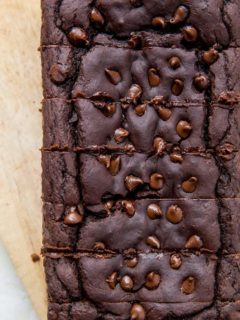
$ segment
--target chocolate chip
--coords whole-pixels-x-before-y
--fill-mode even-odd
[[[157,110],[159,116],[163,121],[167,121],[171,116],[172,115],[172,111],[170,109],[163,107],[158,107]]]
[[[159,205],[153,203],[153,204],[148,205],[147,210],[147,214],[149,218],[153,220],[162,217],[162,211]]]
[[[133,203],[132,201],[124,200],[121,203],[121,204],[124,210],[128,215],[129,216],[131,217],[134,216],[135,212],[135,208]]]
[[[64,224],[69,225],[74,225],[78,224],[82,222],[83,218],[78,212],[76,208],[77,207],[72,207],[69,212],[64,218]]]
[[[218,51],[213,48],[210,48],[208,51],[204,52],[202,58],[203,56],[203,61],[209,65],[210,65],[217,61],[217,60],[219,56]]]
[[[202,92],[207,89],[209,84],[209,80],[208,80],[207,76],[203,75],[204,74],[200,74],[196,76],[195,75],[193,82],[196,89],[200,92]]]
[[[158,27],[163,28],[166,26],[166,22],[164,18],[160,16],[156,16],[158,17],[154,17],[152,20],[152,24],[154,27]]]
[[[160,137],[156,137],[154,140],[153,145],[153,147],[155,154],[160,155],[162,155],[166,149],[166,145],[165,141],[161,138]]]
[[[110,200],[111,201],[107,201],[104,205],[107,211],[109,211],[113,208],[114,204],[114,202]]]
[[[145,311],[141,305],[137,303],[135,303],[132,307],[130,313],[130,320],[145,320],[146,316]]]
[[[176,205],[173,205],[169,207],[166,214],[166,217],[168,221],[174,224],[177,224],[181,222],[183,218],[183,212],[181,208]]]
[[[94,7],[90,13],[90,20],[97,26],[102,26],[104,23],[104,19],[101,13],[95,8]]]
[[[146,244],[152,247],[152,248],[159,249],[160,249],[160,243],[159,239],[155,236],[149,236],[146,240]]]
[[[134,190],[140,186],[143,185],[143,180],[138,177],[131,175],[130,175],[125,178],[125,183],[126,187],[129,191],[133,191]]]
[[[170,18],[170,23],[173,24],[177,24],[182,22],[187,19],[187,18],[189,14],[189,10],[186,6],[180,5],[182,6],[179,6],[175,12],[174,16],[171,20]]]
[[[128,98],[135,103],[136,103],[139,98],[140,98],[142,94],[142,90],[140,86],[136,84],[133,84],[130,88],[128,92]]]
[[[151,188],[155,190],[163,189],[162,188],[164,183],[164,179],[162,175],[158,173],[155,173],[150,176],[150,181],[149,183]]]
[[[186,294],[190,294],[194,292],[196,286],[196,282],[194,278],[190,276],[191,277],[187,277],[182,283],[181,288],[182,293]]]
[[[105,73],[107,77],[112,84],[116,85],[120,82],[121,82],[122,79],[120,73],[118,71],[114,70],[113,70],[106,68],[105,71]]]
[[[192,130],[192,126],[191,125],[188,121],[182,120],[180,121],[179,121],[176,127],[176,131],[180,138],[184,139],[188,138]]]
[[[161,278],[159,274],[155,272],[151,272],[147,275],[146,279],[145,286],[148,290],[152,290],[157,289],[161,281]]]
[[[115,288],[117,284],[118,276],[117,272],[113,272],[106,280],[106,281],[111,289],[115,289]]]
[[[155,97],[151,99],[150,103],[155,106],[161,106],[165,101],[165,100],[164,96],[155,96]]]
[[[117,108],[115,103],[107,103],[109,104],[105,104],[103,110],[102,110],[105,116],[110,117],[112,117],[114,113],[115,113]]]
[[[174,79],[172,85],[171,90],[174,95],[179,96],[182,92],[184,88],[184,81],[180,79]]]
[[[129,37],[128,43],[129,47],[133,49],[141,49],[142,45],[142,37],[141,39],[140,35],[133,33],[132,32],[130,39]]]
[[[183,28],[182,31],[184,39],[188,42],[193,42],[197,40],[198,36],[198,32],[194,27],[190,26],[187,26]]]
[[[184,181],[182,184],[182,188],[184,192],[188,193],[192,193],[196,190],[198,182],[198,179],[195,177],[190,177],[189,179]]]
[[[120,281],[121,288],[126,291],[131,291],[134,285],[133,281],[130,276],[126,275],[122,277]]]
[[[143,116],[145,114],[147,106],[147,104],[141,104],[137,106],[136,106],[134,110],[137,115],[139,116]]]
[[[181,61],[179,57],[174,56],[170,58],[168,62],[171,68],[175,70],[179,68],[181,64]]]
[[[61,65],[56,63],[55,65],[54,63],[50,69],[49,73],[51,81],[55,83],[56,84],[60,84],[66,81],[67,78],[69,73],[69,68],[67,66]]]
[[[94,246],[94,249],[97,250],[104,250],[106,247],[104,243],[102,242],[96,242]]]
[[[161,80],[160,78],[157,70],[153,68],[150,68],[148,71],[148,79],[150,86],[155,87],[153,86],[158,86],[160,84]]]
[[[120,170],[121,162],[121,157],[119,156],[116,157],[111,159],[110,163],[109,172],[110,172],[112,176],[116,176]]]
[[[88,45],[89,41],[88,40],[88,36],[86,32],[81,28],[77,27],[73,27],[70,32],[69,31],[68,37],[71,43],[75,46],[77,46]]]
[[[124,146],[124,150],[128,153],[132,153],[136,151],[135,147],[131,144],[130,143],[126,143]]]
[[[138,261],[137,257],[133,257],[135,258],[129,259],[127,261],[127,266],[130,268],[135,268],[137,266],[138,262]]]
[[[117,143],[119,143],[123,142],[126,137],[128,137],[129,133],[126,129],[122,128],[117,128],[119,129],[116,129],[114,134],[114,138]]]
[[[185,248],[188,249],[200,249],[203,245],[203,243],[200,237],[196,235],[194,235],[190,237],[187,241],[185,245]]]
[[[110,167],[111,156],[107,155],[101,155],[97,157],[98,161],[102,164],[103,164],[108,170]]]
[[[175,163],[182,163],[183,159],[183,157],[181,153],[179,152],[181,151],[173,151],[170,155],[170,160]]]
[[[171,268],[175,269],[179,269],[181,267],[182,263],[182,259],[180,255],[178,254],[175,254],[171,255],[169,263],[171,267]]]

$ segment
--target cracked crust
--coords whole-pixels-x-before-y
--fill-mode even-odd
[[[205,45],[210,46],[218,43],[222,46],[239,46],[239,33],[237,29],[238,14],[240,9],[238,1],[234,0],[224,3],[224,0],[216,0],[212,1],[204,0],[200,1],[196,0],[192,1],[187,0],[181,1],[167,0],[159,2],[156,0],[143,0],[141,5],[136,7],[127,0],[114,0],[110,2],[106,0],[100,0],[95,3],[96,8],[102,14],[104,21],[104,25],[98,28],[90,21],[89,16],[93,6],[93,1],[89,0],[77,1],[79,0],[42,0],[43,17],[42,38],[42,43],[45,45],[62,44],[69,45],[67,34],[72,27],[81,27],[88,32],[90,36],[99,33],[110,33],[118,37],[128,37],[132,31],[149,30],[153,35],[160,31],[158,29],[151,26],[152,19],[157,16],[161,16],[165,18],[168,26],[159,32],[164,33],[173,33],[180,34],[181,27],[187,25],[193,25],[199,31],[199,42]],[[182,4],[189,8],[189,16],[179,25],[171,25],[169,22],[174,15],[177,7]]]
[[[116,209],[107,214],[106,209],[93,212],[85,210],[85,218],[82,226],[67,226],[64,222],[64,217],[70,209],[61,205],[44,204],[44,244],[46,249],[68,250],[73,251],[76,243],[76,251],[93,251],[98,252],[94,249],[95,243],[100,242],[104,243],[107,250],[119,252],[132,248],[144,252],[148,252],[152,250],[145,242],[148,236],[153,234],[160,240],[161,246],[161,250],[184,250],[187,242],[190,237],[195,234],[199,236],[203,242],[202,250],[217,252],[220,246],[220,232],[217,220],[218,212],[218,207],[215,200],[204,201],[200,200],[138,200],[133,203],[135,211],[133,216],[129,216],[122,207],[120,201],[115,204]],[[172,206],[176,206],[182,210],[183,216],[181,220],[174,224],[168,219],[167,212]],[[161,216],[153,220],[147,215],[148,206],[153,204],[158,206],[161,210]],[[226,237],[230,238],[231,234],[229,229],[229,235],[226,231]],[[231,206],[227,214],[231,215]],[[167,236],[171,233],[171,237]]]

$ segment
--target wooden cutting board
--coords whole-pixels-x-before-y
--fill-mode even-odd
[[[0,0],[0,7],[0,113],[0,224],[0,239],[4,244],[10,256],[18,274],[28,292],[40,320],[46,320],[46,293],[42,262],[33,263],[30,256],[33,253],[40,253],[41,245],[41,178],[40,151],[42,135],[41,126],[41,114],[38,110],[41,106],[40,102],[42,98],[40,56],[38,50],[40,39],[40,25],[41,19],[40,0]]]

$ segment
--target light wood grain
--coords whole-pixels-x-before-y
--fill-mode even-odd
[[[46,294],[42,262],[33,264],[29,255],[34,252],[40,253],[41,243],[41,185],[40,178],[41,170],[39,149],[41,145],[41,115],[38,111],[42,95],[40,69],[40,57],[37,49],[39,45],[41,12],[40,7],[40,0],[0,0],[0,131],[0,213],[0,237],[6,247],[11,258],[41,320],[46,320]]]

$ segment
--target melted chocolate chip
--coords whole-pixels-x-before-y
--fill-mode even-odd
[[[146,244],[155,249],[160,249],[161,246],[160,243],[159,239],[155,236],[149,236],[146,240]]]
[[[138,262],[138,261],[137,257],[133,257],[135,258],[129,259],[127,261],[127,266],[130,268],[135,268],[137,266]]]
[[[162,155],[166,149],[166,145],[165,141],[161,138],[160,137],[156,137],[154,140],[153,147],[155,154],[160,155]]]
[[[151,99],[150,103],[154,105],[155,106],[161,106],[165,101],[165,100],[164,96],[155,96],[155,97]]]
[[[196,282],[194,278],[190,276],[191,277],[186,278],[182,283],[181,288],[182,293],[187,294],[187,295],[193,293],[195,289],[196,285]]]
[[[68,36],[70,42],[75,46],[83,46],[88,45],[89,41],[88,40],[88,36],[86,32],[81,28],[77,27],[73,27],[69,33]]]
[[[54,63],[50,69],[49,73],[51,81],[56,84],[60,84],[66,81],[68,76],[69,70],[70,69],[66,66],[62,65],[56,63],[55,65]]]
[[[129,216],[131,217],[134,216],[135,212],[135,208],[133,203],[132,201],[125,200],[121,201],[122,208],[124,209],[124,210],[128,215]]]
[[[179,6],[175,12],[174,16],[170,21],[171,24],[177,24],[182,22],[187,19],[187,18],[189,14],[189,10],[186,6],[180,5],[182,6]]]
[[[153,290],[158,288],[161,281],[161,278],[159,274],[155,272],[151,272],[147,275],[146,279],[145,286],[148,290]]]
[[[90,13],[90,20],[97,26],[102,26],[104,23],[104,19],[101,13],[95,8],[94,7]]]
[[[145,320],[146,316],[144,308],[140,305],[140,304],[136,303],[132,306],[130,313],[130,320]]]
[[[184,84],[183,80],[179,79],[175,79],[172,84],[172,85],[171,89],[173,94],[177,96],[181,95],[182,92],[184,88]]]
[[[110,172],[112,176],[116,176],[120,170],[121,161],[121,157],[119,156],[116,157],[111,159],[110,163],[109,172]]]
[[[190,123],[184,120],[180,120],[182,121],[179,121],[176,127],[177,134],[183,139],[184,139],[188,138],[192,130],[192,127]]]
[[[159,116],[162,120],[166,121],[171,117],[172,113],[173,112],[169,109],[164,107],[158,107],[157,110]]]
[[[115,289],[115,288],[117,284],[118,276],[117,272],[113,272],[106,280],[106,281],[111,289]]]
[[[170,154],[170,160],[175,163],[182,163],[183,159],[183,157],[181,153],[179,153],[181,152],[176,150],[174,151]]]
[[[129,37],[128,43],[129,47],[133,49],[141,49],[142,45],[142,38],[137,34],[132,33],[130,39]]]
[[[143,185],[143,180],[138,177],[131,175],[130,175],[125,178],[125,183],[126,187],[129,191],[133,191],[134,190],[140,186]]]
[[[169,263],[171,267],[171,268],[175,269],[179,269],[181,267],[182,263],[182,259],[180,255],[178,254],[175,254],[171,255]]]
[[[116,85],[120,82],[121,82],[122,79],[120,73],[118,71],[109,69],[106,68],[105,71],[105,73],[107,77],[112,84]]]
[[[115,130],[114,138],[117,143],[119,143],[123,142],[126,137],[128,137],[129,133],[126,129],[122,128],[119,128]]]
[[[198,36],[198,32],[194,27],[190,26],[187,26],[183,28],[182,31],[184,39],[188,42],[193,42],[197,40]]]
[[[134,285],[133,281],[130,276],[126,275],[122,277],[120,281],[121,288],[126,291],[131,291]]]
[[[184,192],[188,193],[192,193],[196,190],[198,183],[198,179],[195,177],[191,177],[187,180],[185,180],[182,184],[182,188]]]
[[[200,237],[196,235],[194,235],[190,237],[187,241],[185,245],[185,248],[188,249],[197,249],[197,250],[201,248],[203,245],[203,243]]]
[[[183,218],[183,212],[181,208],[176,205],[173,205],[169,207],[166,214],[166,217],[168,221],[174,224],[177,224],[181,222]]]
[[[117,108],[115,103],[107,103],[109,104],[105,104],[103,110],[102,110],[105,116],[110,117],[112,117],[114,113],[115,113]]]
[[[97,158],[100,163],[102,164],[108,169],[110,168],[111,156],[107,155],[99,155],[101,156],[97,156],[99,157]]]
[[[71,211],[64,217],[64,224],[69,225],[75,225],[81,223],[83,219],[84,218],[80,215],[75,207],[73,207],[69,210]]]
[[[114,204],[114,202],[110,200],[111,201],[107,201],[104,205],[107,211],[109,211],[113,208]]]
[[[136,103],[139,98],[140,98],[142,94],[142,90],[140,86],[136,84],[133,84],[130,88],[128,92],[128,97],[132,102]]]
[[[217,60],[219,56],[218,51],[213,48],[212,48],[207,51],[203,53],[203,61],[209,65],[210,65],[217,61]]]
[[[175,57],[171,57],[168,62],[170,67],[175,70],[179,68],[181,65],[181,61],[179,57],[173,56]]]
[[[162,188],[164,183],[164,179],[163,176],[159,173],[155,173],[150,176],[150,181],[149,183],[151,188],[155,190],[163,189]]]
[[[139,116],[143,116],[145,114],[147,106],[147,104],[141,104],[137,106],[136,106],[134,110],[137,115]]]
[[[162,211],[159,205],[153,203],[153,204],[148,205],[147,210],[147,214],[149,218],[153,220],[162,217]]]
[[[153,68],[150,68],[148,71],[148,79],[150,86],[154,87],[159,85],[161,81],[161,79],[160,78],[157,70]]]
[[[152,24],[154,27],[163,28],[166,26],[166,22],[164,18],[160,16],[156,16],[158,17],[154,17],[152,20]]]
[[[97,250],[104,250],[106,247],[104,243],[102,242],[96,242],[94,246],[94,249]]]
[[[208,85],[209,85],[209,81],[207,77],[208,76],[202,75],[204,74],[200,74],[196,76],[195,77],[193,81],[195,88],[200,92],[202,92],[207,89]]]

